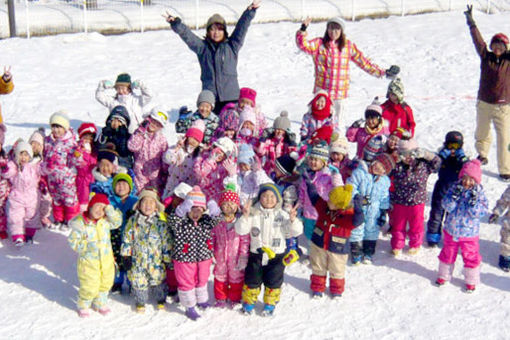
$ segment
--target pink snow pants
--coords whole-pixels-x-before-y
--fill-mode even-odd
[[[8,200],[7,205],[7,211],[8,227],[11,235],[25,235],[25,228],[30,229],[38,229],[40,226],[39,203],[37,199],[30,205],[14,200]],[[33,234],[28,236],[32,236],[36,232],[30,231]]]
[[[183,262],[173,261],[175,274],[177,280],[178,286],[179,291],[188,291],[193,289],[202,287],[206,286],[210,275],[210,269],[212,262],[212,258],[204,261],[199,262],[187,263]]]
[[[409,236],[409,248],[418,248],[423,244],[424,230],[424,203],[412,206],[407,206],[396,204],[393,207],[391,214],[391,219],[392,227],[391,231],[392,235],[391,242],[392,249],[403,249],[405,245],[407,222],[409,222],[409,229],[406,234]]]
[[[453,237],[449,233],[445,231],[444,236],[443,247],[438,257],[440,261],[446,264],[451,264],[455,263],[459,248],[460,248],[465,268],[475,268],[479,266],[481,262],[482,258],[479,251],[479,237],[462,237],[458,239],[458,241],[453,240]]]

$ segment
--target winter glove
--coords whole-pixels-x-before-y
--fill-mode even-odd
[[[284,266],[288,266],[295,262],[299,259],[299,255],[295,249],[292,249],[283,257],[282,261],[284,265]]]
[[[116,212],[116,209],[111,205],[107,205],[104,210],[107,218],[112,219],[114,216]]]
[[[227,172],[230,177],[236,176],[237,172],[237,165],[232,159],[228,158],[221,163]],[[215,152],[211,153],[214,154],[214,153]]]
[[[193,202],[190,200],[185,200],[176,208],[175,213],[178,217],[183,218],[190,212],[192,207],[193,207]]]
[[[442,160],[446,160],[451,154],[451,152],[450,150],[446,148],[442,148],[438,154],[439,156]]]
[[[363,119],[359,119],[355,121],[351,126],[353,128],[358,128],[362,127],[363,123],[364,125],[365,120]]]
[[[400,67],[396,65],[391,65],[390,68],[385,71],[385,73],[386,77],[390,79],[394,79],[399,73],[400,71]]]
[[[105,89],[109,89],[114,87],[114,84],[109,80],[103,80],[101,83],[102,87]]]
[[[263,252],[265,252],[270,260],[274,258],[276,255],[272,249],[268,247],[263,247],[261,248]]]
[[[132,82],[131,87],[133,89],[139,89],[144,86],[143,85],[141,80],[136,80]]]
[[[219,216],[221,214],[221,210],[215,200],[209,200],[209,202],[207,202],[207,208],[209,212],[209,215],[213,217]]]
[[[412,137],[412,133],[409,131],[405,129],[401,128],[400,127],[402,135],[402,139],[407,140],[411,139]]]
[[[467,10],[463,12],[466,17],[466,21],[468,26],[471,27],[476,25],[476,24],[473,18],[472,13],[473,6],[471,5],[467,5]]]
[[[333,174],[340,174],[340,172],[338,168],[332,164],[329,164],[328,167],[332,173]]]
[[[494,213],[492,214],[491,214],[488,220],[489,223],[492,224],[497,223],[497,221],[499,217],[499,215]]]
[[[473,207],[477,204],[479,195],[478,187],[475,186],[472,190],[471,188],[470,195],[468,201],[468,205],[472,207]]]
[[[122,259],[122,263],[125,270],[128,271],[132,268],[132,257],[130,256],[123,256]]]
[[[467,158],[465,154],[463,149],[459,149],[455,151],[455,156],[458,161],[467,161]]]
[[[451,198],[456,201],[460,198],[464,189],[462,185],[460,184],[456,184],[452,191]]]
[[[382,209],[381,208],[379,217],[378,217],[376,222],[377,226],[382,227],[386,224],[387,220],[387,211],[384,209]]]
[[[38,187],[39,191],[43,196],[47,194],[48,193],[48,189],[46,184],[43,180],[39,181]]]

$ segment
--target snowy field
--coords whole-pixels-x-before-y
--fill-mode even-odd
[[[462,261],[459,256],[452,283],[439,289],[432,284],[436,277],[438,249],[424,248],[415,258],[405,254],[397,259],[391,257],[389,239],[381,237],[373,264],[347,268],[345,295],[339,300],[311,300],[309,294],[309,268],[299,262],[287,269],[281,300],[274,317],[244,316],[237,311],[208,309],[196,323],[187,319],[181,306],[168,303],[166,310],[157,312],[150,307],[143,316],[133,312],[133,299],[117,295],[111,298],[112,313],[105,317],[95,314],[86,321],[78,318],[75,308],[78,281],[76,273],[76,255],[67,244],[66,235],[60,232],[42,230],[35,235],[35,244],[17,250],[8,240],[0,243],[0,339],[140,339],[297,339],[508,339],[510,332],[510,277],[497,267],[500,226],[483,223],[481,229],[481,284],[472,296],[463,292]],[[97,83],[103,79],[115,80],[117,73],[129,72],[134,79],[143,79],[157,94],[152,104],[162,104],[174,112],[183,104],[193,107],[200,89],[199,66],[195,56],[172,31],[159,31],[106,37],[99,35],[65,35],[30,39],[0,40],[1,65],[11,65],[16,87],[13,93],[1,98],[4,121],[8,128],[6,145],[10,145],[19,137],[28,138],[35,128],[48,125],[49,116],[58,109],[69,109],[74,129],[83,121],[92,121],[102,127],[108,112],[93,98]],[[446,132],[456,128],[464,133],[466,151],[474,156],[475,99],[479,77],[479,63],[461,11],[348,23],[346,33],[366,55],[384,68],[396,62],[402,69],[401,76],[406,87],[408,102],[414,110],[417,123],[416,134],[421,146],[435,150],[440,146]],[[273,118],[283,109],[289,110],[295,132],[312,96],[313,68],[311,57],[297,51],[293,35],[300,25],[290,22],[252,25],[240,55],[238,68],[240,85],[255,88],[259,93],[257,100],[268,117]],[[347,104],[349,123],[362,116],[365,108],[376,95],[384,98],[388,81],[371,77],[353,65],[350,98]],[[490,164],[484,168],[483,184],[492,207],[507,185],[497,179],[495,144],[489,153]],[[510,33],[508,14],[485,15],[476,11],[475,18],[482,33],[487,40],[496,32]],[[324,33],[325,24],[320,22],[309,27],[310,38]],[[169,141],[176,141],[173,126],[168,131]],[[430,194],[436,177],[432,176],[429,181]],[[212,275],[209,289],[212,297]]]

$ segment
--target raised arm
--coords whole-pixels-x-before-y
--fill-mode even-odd
[[[251,22],[255,16],[256,12],[256,7],[252,4],[245,10],[238,21],[232,34],[229,40],[230,44],[232,45],[235,52],[237,53],[243,45],[244,41],[246,35]]]
[[[178,34],[191,50],[197,54],[201,54],[204,48],[205,48],[205,44],[204,40],[200,38],[192,32],[187,26],[183,24],[181,18],[172,16],[168,11],[163,16],[167,22],[171,25],[172,30]]]
[[[485,57],[486,53],[488,52],[486,43],[480,33],[472,16],[472,11],[473,5],[467,5],[467,10],[463,13],[466,17],[466,21],[470,31],[471,36],[477,52],[482,58]]]

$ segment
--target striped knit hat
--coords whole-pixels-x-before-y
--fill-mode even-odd
[[[193,207],[201,207],[205,209],[207,208],[206,196],[205,195],[202,191],[199,186],[194,186],[190,192],[186,195],[186,200],[188,200],[192,201],[193,205]]]
[[[363,160],[370,162],[380,153],[384,151],[383,150],[386,140],[386,137],[383,135],[379,135],[372,137],[368,142],[363,149]]]
[[[380,162],[383,166],[385,170],[386,175],[387,175],[395,168],[396,164],[394,159],[391,155],[386,153],[382,153],[377,156],[374,160],[374,162],[376,161]]]
[[[313,147],[309,155],[309,157],[314,157],[324,161],[326,163],[328,162],[329,158],[329,149],[327,144],[323,143],[319,143]]]
[[[257,199],[260,200],[260,196],[266,191],[272,191],[276,197],[279,204],[280,203],[282,202],[282,197],[277,187],[272,183],[264,183],[266,184],[261,184],[259,188],[259,191]]]

